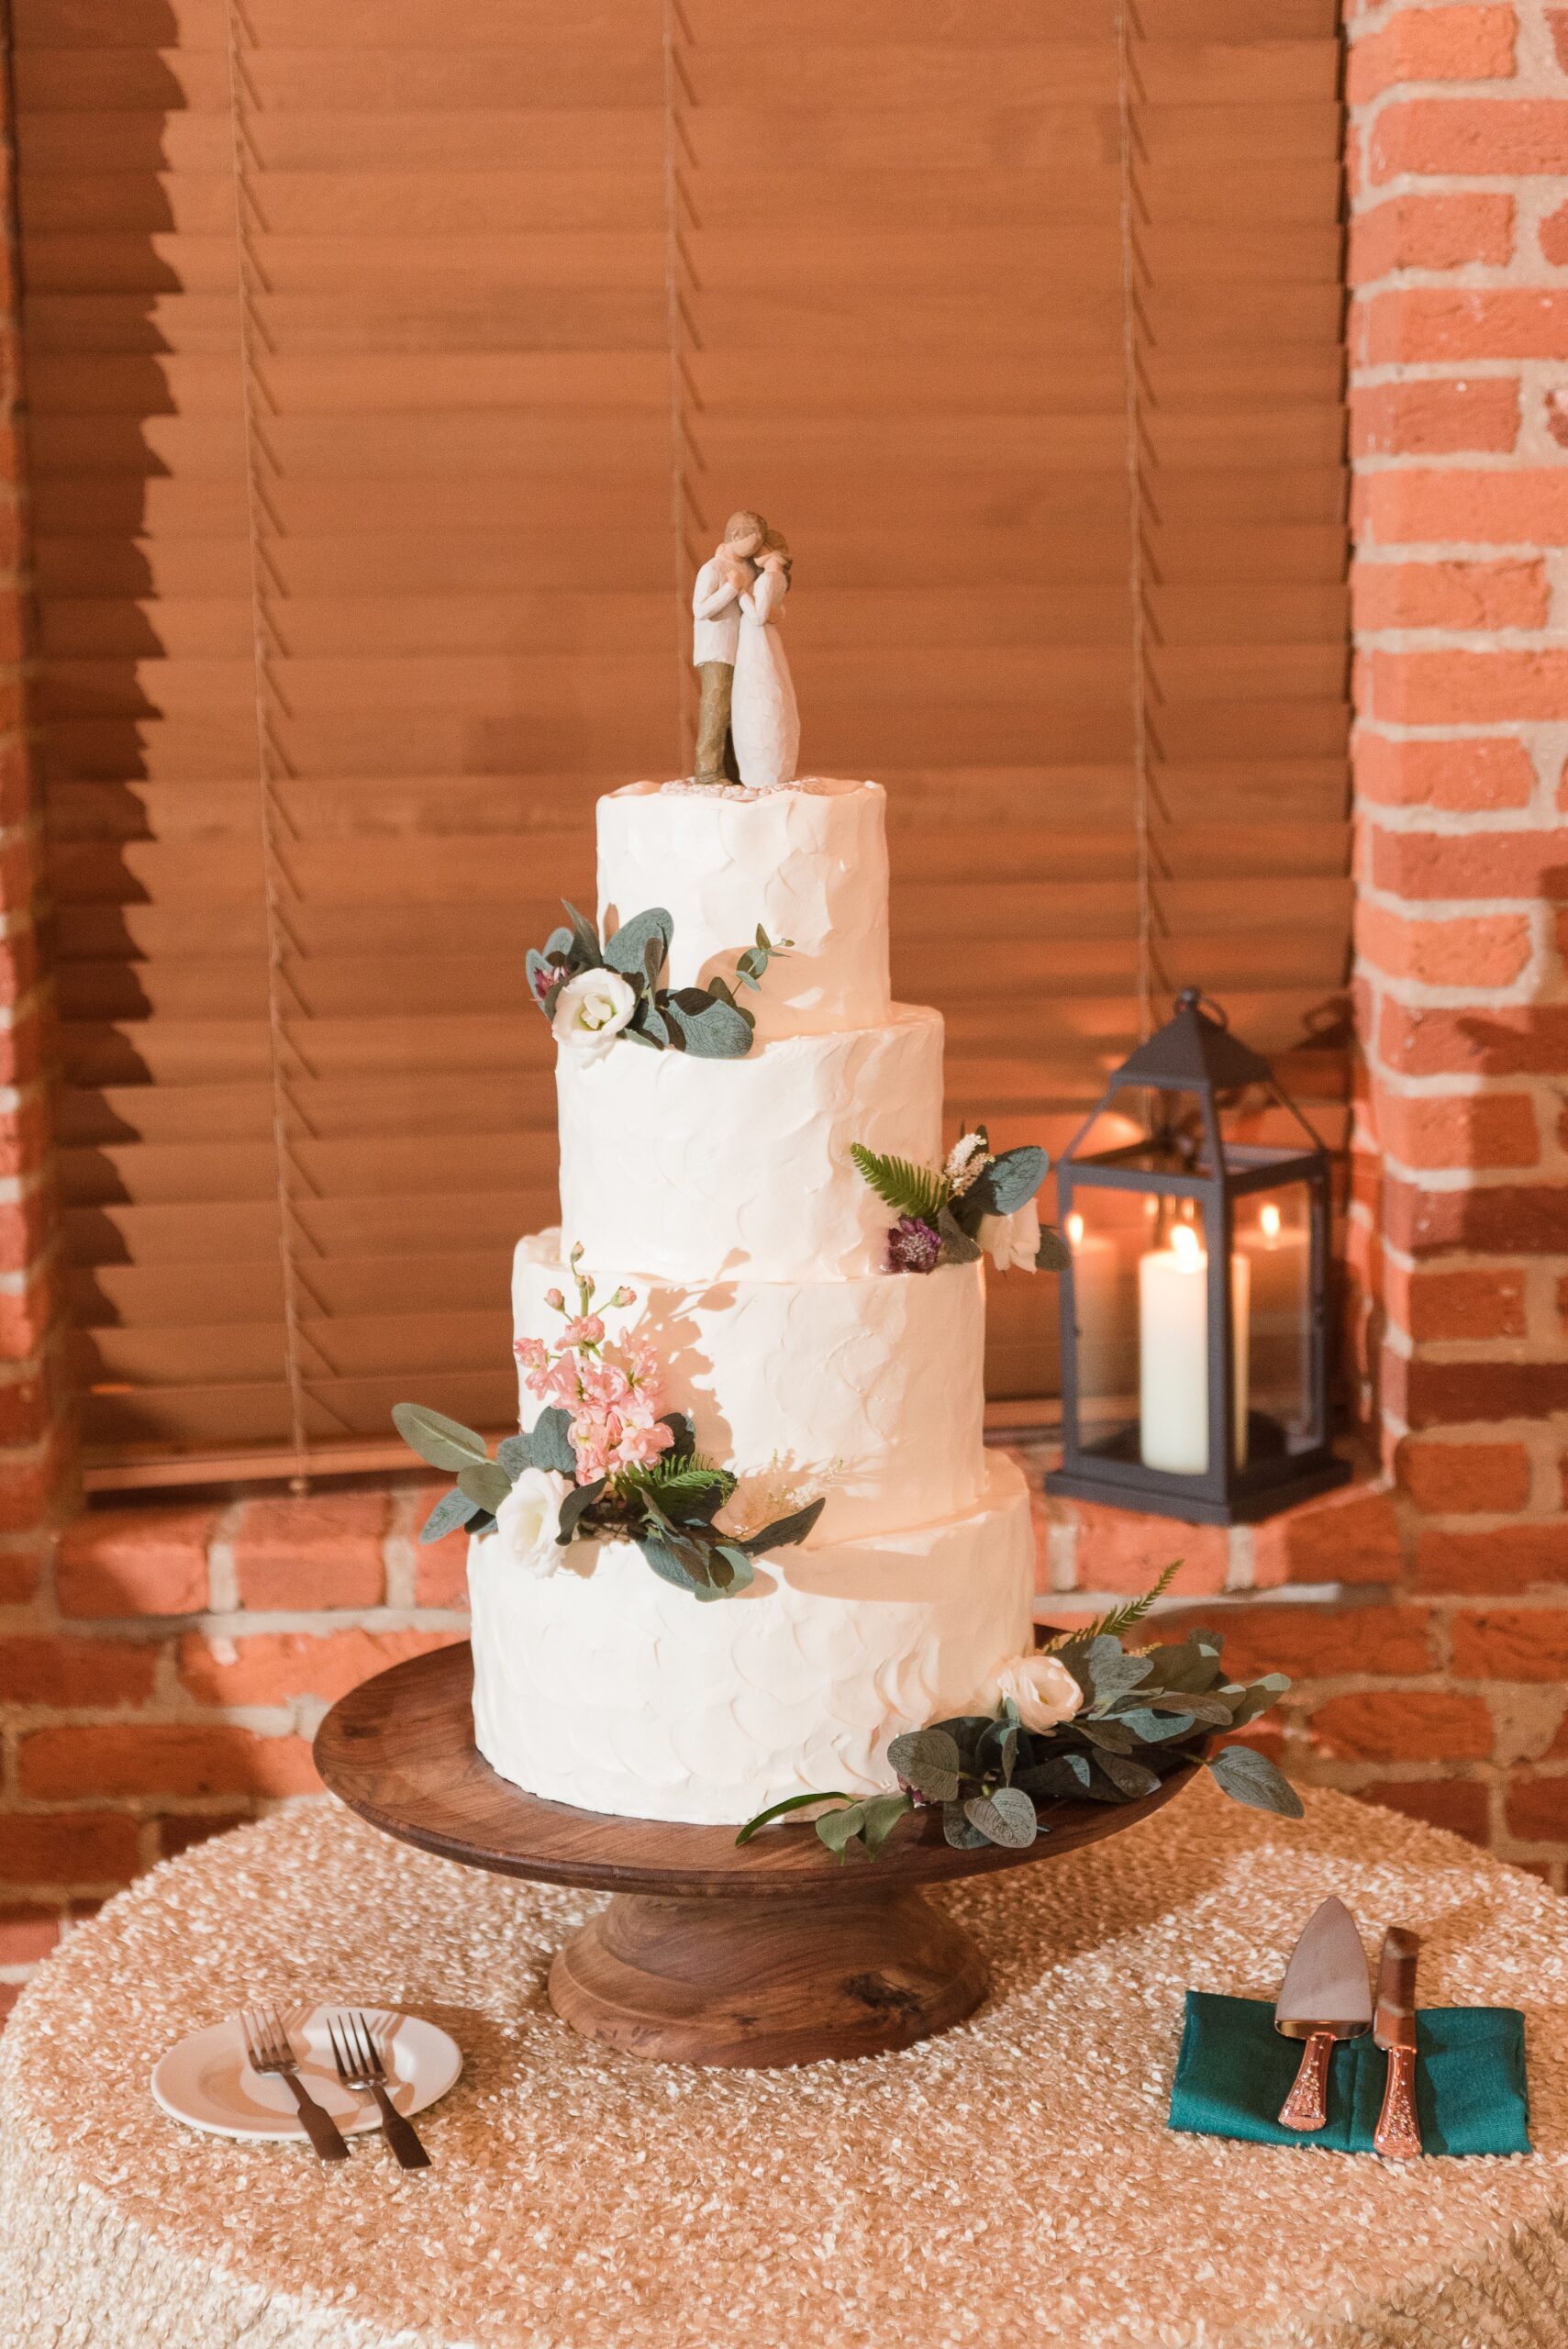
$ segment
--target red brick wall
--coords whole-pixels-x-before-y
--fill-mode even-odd
[[[1355,464],[1356,786],[1358,808],[1357,998],[1363,1065],[1355,1260],[1370,1298],[1362,1361],[1401,1501],[1407,1555],[1397,1609],[1379,1630],[1377,1672],[1388,1694],[1335,1700],[1314,1718],[1324,1753],[1390,1754],[1451,1787],[1424,1798],[1560,1880],[1568,1841],[1568,1526],[1562,1476],[1568,1384],[1567,993],[1562,955],[1568,886],[1568,645],[1557,600],[1568,578],[1568,213],[1561,174],[1568,170],[1568,13],[1463,4],[1361,10],[1348,27],[1351,413]]]
[[[1138,1586],[1176,1553],[1187,1557],[1180,1590],[1229,1633],[1238,1664],[1298,1675],[1274,1739],[1294,1769],[1442,1820],[1561,1880],[1568,1849],[1568,1519],[1561,1477],[1568,1399],[1568,992],[1562,956],[1568,880],[1568,639],[1551,624],[1568,566],[1568,209],[1557,174],[1568,170],[1568,17],[1440,3],[1362,9],[1349,24],[1352,431],[1356,456],[1357,791],[1361,822],[1357,995],[1365,1060],[1351,1251],[1363,1395],[1388,1475],[1268,1527],[1221,1534],[1040,1504],[1046,1610]],[[36,848],[20,711],[23,598],[0,580],[0,2002],[68,1917],[165,1853],[308,1783],[306,1741],[330,1697],[386,1661],[461,1631],[460,1547],[417,1552],[414,1489],[95,1513],[68,1523],[51,1563],[45,1533],[70,1454],[51,1398],[49,1189],[33,922]],[[0,306],[3,575],[20,565],[9,269]]]

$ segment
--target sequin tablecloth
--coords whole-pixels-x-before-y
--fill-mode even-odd
[[[549,1958],[595,1898],[470,1872],[385,1840],[334,1805],[311,1804],[208,1844],[150,1876],[73,1936],[25,1995],[0,2043],[0,2341],[9,2349],[993,2349],[995,2343],[1063,2343],[1063,2349],[1542,2349],[1568,2339],[1568,1903],[1451,1837],[1325,1794],[1296,1827],[1232,1807],[1206,1780],[1143,1826],[1073,1855],[948,1887],[945,1897],[989,1951],[995,1993],[970,2022],[904,2054],[784,2072],[748,2074],[648,2065],[577,2038],[551,2015],[543,1987]],[[1415,2164],[1172,2136],[1163,2127],[1185,1987],[1269,1993],[1305,1917],[1330,1888],[1352,1905],[1371,1945],[1393,1919],[1424,1933],[1423,2001],[1518,2004],[1526,2011],[1536,2156]],[[453,2032],[468,2059],[462,2082],[420,2121],[435,2166],[409,2177],[373,2140],[328,2172],[302,2147],[246,2145],[196,2136],[163,2116],[147,2092],[150,2065],[172,2041],[261,1993],[412,2006]]]

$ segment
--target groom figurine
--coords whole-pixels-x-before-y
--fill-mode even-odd
[[[754,559],[768,539],[768,525],[759,514],[746,509],[730,516],[716,554],[698,570],[694,589],[693,661],[702,683],[694,781],[699,785],[717,786],[740,780],[730,731],[731,698],[740,619],[740,596],[753,585],[757,573]]]

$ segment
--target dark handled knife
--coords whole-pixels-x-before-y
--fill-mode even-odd
[[[1404,2160],[1418,2157],[1423,2151],[1415,2096],[1416,2039],[1415,2005],[1419,1942],[1415,1933],[1395,1926],[1386,1932],[1382,1951],[1373,2032],[1375,2044],[1388,2054],[1385,2093],[1373,2140],[1375,2152],[1386,2159]]]
[[[1284,2036],[1307,2041],[1295,2084],[1278,2117],[1282,2125],[1306,2132],[1326,2126],[1328,2072],[1334,2043],[1366,2033],[1372,2024],[1373,2015],[1365,1955],[1353,1918],[1336,1898],[1329,1897],[1308,1922],[1291,1956],[1276,2004],[1273,2025]]]

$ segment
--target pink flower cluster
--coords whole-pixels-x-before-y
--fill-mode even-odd
[[[593,1283],[577,1275],[579,1312],[568,1315],[558,1344],[552,1347],[539,1339],[520,1340],[514,1345],[529,1393],[547,1407],[565,1408],[571,1415],[571,1439],[576,1457],[576,1483],[583,1486],[625,1467],[652,1463],[675,1441],[670,1428],[660,1423],[661,1399],[656,1356],[644,1340],[606,1341],[603,1318],[591,1311]],[[634,1304],[636,1293],[623,1287],[608,1301],[614,1308]],[[547,1300],[556,1310],[567,1311],[560,1291],[550,1291]]]

